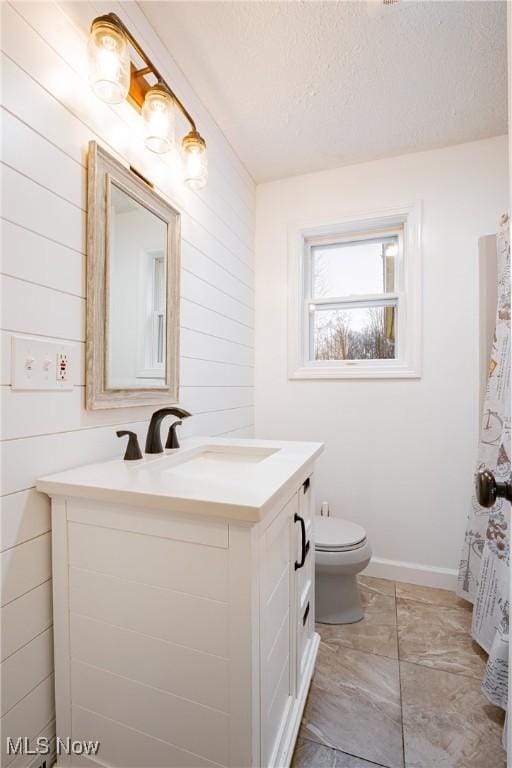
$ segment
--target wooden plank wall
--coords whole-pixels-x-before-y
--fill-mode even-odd
[[[2,458],[1,564],[2,568],[2,734],[51,735],[54,728],[52,641],[50,518],[48,499],[33,489],[38,475],[117,455],[121,449],[114,430],[121,425],[144,434],[151,409],[134,408],[93,413],[84,410],[86,155],[88,141],[94,138],[119,159],[135,166],[182,212],[181,404],[196,415],[183,426],[183,434],[251,436],[253,421],[253,243],[255,185],[135,2],[6,2],[2,4],[2,189],[3,195],[1,364]],[[170,160],[153,156],[143,148],[140,118],[129,105],[107,106],[94,97],[87,82],[86,40],[91,19],[110,10],[121,16],[194,116],[208,143],[210,176],[207,189],[195,194],[175,181]],[[11,389],[10,349],[12,333],[74,342],[79,363],[72,392],[16,392]],[[32,758],[3,757],[2,765],[17,768],[31,765]]]

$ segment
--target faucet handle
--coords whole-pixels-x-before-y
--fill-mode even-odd
[[[118,437],[122,437],[127,435],[129,438],[126,450],[124,457],[124,460],[135,460],[142,459],[142,453],[138,441],[138,437],[136,433],[132,431],[126,430],[121,430],[116,432]]]
[[[176,428],[183,423],[182,420],[176,420],[169,428],[167,440],[165,446],[166,449],[175,449],[180,447],[179,441],[176,432]]]

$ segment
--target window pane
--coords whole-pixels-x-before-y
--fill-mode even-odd
[[[155,311],[163,311],[165,306],[166,290],[165,262],[163,256],[158,256],[154,258],[154,294],[153,298],[154,308]]]
[[[398,252],[398,236],[392,236],[380,239],[364,240],[336,244],[312,246],[312,298],[339,297],[362,294],[375,294],[395,291],[395,263]]]
[[[356,360],[389,359],[395,358],[396,306],[374,306],[373,307],[313,310],[310,317],[312,336],[311,358],[315,360]]]
[[[156,362],[159,366],[164,364],[164,318],[163,314],[157,314],[157,347]]]

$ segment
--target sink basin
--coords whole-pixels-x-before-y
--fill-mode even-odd
[[[227,446],[207,445],[198,452],[194,452],[190,456],[185,455],[182,460],[163,470],[168,473],[190,476],[218,475],[232,468],[239,470],[262,462],[279,451],[279,448],[273,448],[245,446]]]
[[[188,463],[200,461],[202,464],[206,461],[211,462],[234,463],[258,463],[278,452],[279,448],[272,448],[245,446],[224,446],[208,445],[201,449],[200,453],[185,459],[184,463]]]

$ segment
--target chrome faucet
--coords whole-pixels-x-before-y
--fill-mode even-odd
[[[177,407],[169,407],[160,409],[153,413],[150,422],[147,435],[145,447],[145,452],[151,454],[157,454],[163,452],[160,430],[160,426],[163,418],[169,415],[173,415],[179,418],[185,418],[192,415],[184,409]]]

